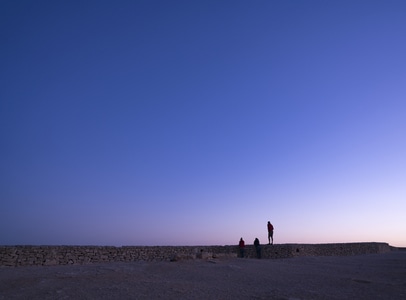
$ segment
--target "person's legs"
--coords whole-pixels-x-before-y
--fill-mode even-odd
[[[261,257],[261,250],[260,246],[256,246],[256,250],[257,258],[260,259]]]

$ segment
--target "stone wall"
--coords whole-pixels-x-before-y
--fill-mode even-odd
[[[231,246],[125,246],[121,247],[99,246],[0,246],[0,266],[54,265],[84,264],[110,262],[151,261],[173,261],[185,259],[212,259],[224,257],[237,257],[239,252],[238,246],[233,245]],[[341,244],[293,244],[261,245],[261,250],[262,258],[270,259],[283,258],[288,258],[300,256],[321,256],[344,255],[352,255],[390,252],[390,246],[386,243],[343,243]],[[247,245],[245,249],[245,256],[249,258],[256,258],[256,253],[255,248],[251,245]]]

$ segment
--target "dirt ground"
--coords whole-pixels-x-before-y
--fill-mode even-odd
[[[0,299],[292,299],[406,299],[406,251],[393,251],[389,253],[341,257],[304,257],[268,260],[232,258],[226,259],[177,261],[175,262],[140,262],[60,266],[0,267]]]

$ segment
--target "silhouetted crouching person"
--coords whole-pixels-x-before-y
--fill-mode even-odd
[[[260,243],[258,238],[255,238],[254,243],[255,248],[257,257],[259,260],[261,257],[261,248]]]
[[[243,239],[241,238],[239,242],[239,246],[240,256],[242,258],[244,257],[245,247],[245,243]]]

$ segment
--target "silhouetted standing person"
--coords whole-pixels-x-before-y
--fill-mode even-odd
[[[258,260],[259,259],[261,258],[261,248],[260,243],[258,238],[255,238],[254,243],[255,248]]]
[[[272,245],[273,243],[273,234],[274,228],[272,224],[271,224],[269,220],[267,224],[268,234],[268,240],[269,244],[268,242],[269,246],[271,243],[271,238],[272,240]]]
[[[242,237],[239,242],[239,246],[240,256],[242,258],[244,258],[245,247],[245,243]]]

